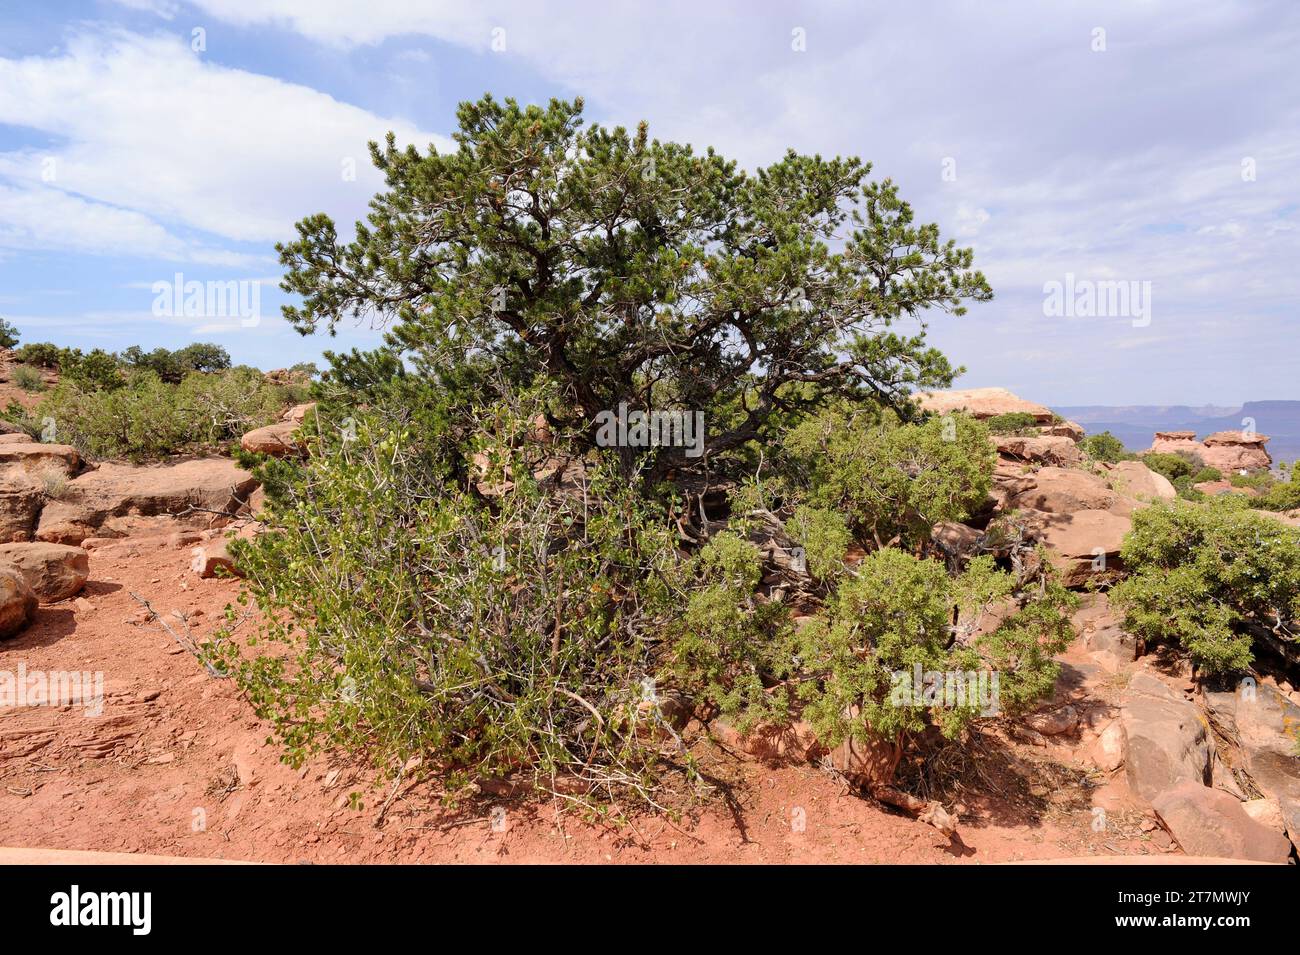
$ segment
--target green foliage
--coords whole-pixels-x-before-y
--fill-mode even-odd
[[[1125,625],[1138,636],[1184,647],[1198,664],[1212,673],[1245,669],[1253,661],[1251,625],[1259,625],[1294,640],[1294,624],[1300,616],[1300,532],[1248,509],[1245,501],[1226,494],[1201,505],[1173,502],[1135,511],[1132,530],[1120,553],[1130,576],[1111,591],[1112,599],[1125,609]]]
[[[68,350],[48,342],[41,343],[30,343],[22,346],[16,350],[15,357],[18,362],[40,368],[57,369],[65,356],[69,354]]]
[[[1195,466],[1189,455],[1170,453],[1158,453],[1154,452],[1143,455],[1140,460],[1151,470],[1162,475],[1172,483],[1183,477],[1192,476]]]
[[[126,381],[116,356],[101,349],[96,349],[84,354],[75,349],[64,353],[60,360],[60,373],[64,381],[84,392],[106,392],[115,390],[124,386]]]
[[[1205,500],[1206,495],[1195,487],[1196,480],[1193,476],[1185,474],[1173,480],[1172,483],[1178,496],[1185,500],[1197,502]]]
[[[1252,507],[1273,511],[1287,511],[1300,508],[1300,461],[1290,466],[1282,464],[1283,479],[1276,479],[1267,487],[1262,495],[1250,502]]]
[[[1261,492],[1267,492],[1275,482],[1274,476],[1270,472],[1262,471],[1251,474],[1232,473],[1228,479],[1230,484],[1235,487],[1252,489]]]
[[[976,558],[962,576],[953,580],[941,563],[889,548],[867,556],[812,623],[798,630],[794,643],[795,657],[806,676],[799,681],[797,695],[820,740],[830,747],[850,736],[858,739],[873,733],[889,738],[921,730],[930,721],[952,738],[972,720],[993,710],[1013,714],[1050,691],[1060,667],[1050,658],[1063,650],[1071,634],[1068,617],[1076,599],[1056,585],[1017,595],[1019,606],[993,632],[974,637],[975,626],[995,604],[1014,597],[1015,581],[1009,574],[995,570],[991,557]],[[972,693],[927,701],[912,677],[918,666],[921,672],[976,674],[998,674],[990,697]],[[954,627],[954,612],[968,623],[964,628]]]
[[[44,390],[45,386],[43,379],[38,370],[26,365],[18,365],[13,368],[12,379],[17,386],[28,392],[36,392]]]
[[[933,417],[921,423],[899,424],[891,417],[836,410],[810,417],[788,433],[783,445],[789,487],[813,507],[841,514],[850,528],[878,547],[899,544],[915,547],[928,540],[932,526],[943,521],[959,521],[981,506],[987,498],[996,457],[985,425],[964,415]]]
[[[991,417],[986,420],[986,424],[992,434],[1007,435],[1022,435],[1035,434],[1039,431],[1037,419],[1034,415],[1026,412],[1011,412]]]
[[[122,353],[121,360],[131,369],[151,371],[166,383],[177,384],[193,371],[212,372],[225,370],[231,368],[231,358],[224,347],[209,343],[193,343],[177,350],[160,347],[146,353],[140,346],[131,346]]]
[[[517,773],[553,790],[559,776],[576,776],[609,795],[623,786],[647,794],[651,769],[673,732],[656,697],[659,684],[715,706],[741,726],[784,722],[806,707],[827,733],[898,732],[934,721],[953,734],[977,714],[961,707],[900,708],[887,702],[894,671],[914,661],[966,669],[996,664],[1005,705],[1019,706],[1050,688],[1067,594],[1041,580],[1030,586],[976,559],[960,577],[889,545],[924,550],[933,524],[965,517],[986,503],[996,456],[986,426],[963,415],[912,421],[911,389],[949,385],[955,371],[923,335],[928,315],[992,297],[969,252],[915,219],[891,181],[872,182],[862,161],[794,154],[750,175],[716,153],[650,139],[646,131],[583,126],[581,102],[525,107],[488,98],[461,106],[454,152],[371,145],[386,186],[348,244],[324,214],[300,221],[297,241],[280,246],[286,289],[302,297],[284,315],[303,334],[372,315],[390,321],[383,349],[327,355],[331,366],[310,386],[319,411],[304,429],[311,455],[259,463],[272,532],[234,546],[262,627],[246,646],[219,634],[206,653],[235,677],[295,764],[317,749],[341,747],[392,768],[417,755],[460,780]],[[596,439],[596,417],[625,403],[629,409],[702,411],[708,431],[701,459],[677,447],[603,448]],[[802,547],[824,612],[797,634],[751,535],[758,524]],[[740,488],[729,503],[731,527],[721,531],[695,480]],[[987,635],[953,619],[982,616],[994,600],[1013,600],[1018,611]],[[844,564],[854,536],[877,549],[860,568]]]
[[[1080,449],[1089,460],[1096,462],[1116,463],[1120,461],[1132,459],[1134,456],[1127,452],[1124,447],[1122,441],[1107,430],[1098,434],[1086,436],[1080,443]]]
[[[12,349],[17,346],[20,338],[20,334],[17,328],[5,319],[0,318],[0,348]]]
[[[807,570],[815,578],[828,581],[837,577],[843,572],[843,562],[852,540],[852,534],[843,515],[835,511],[800,504],[796,509],[788,525],[789,533],[804,547]]]
[[[208,449],[239,437],[248,430],[277,420],[286,403],[285,389],[267,384],[259,370],[243,367],[216,374],[192,373],[179,384],[167,384],[151,371],[136,371],[116,388],[100,389],[84,387],[76,377],[67,377],[40,403],[33,416],[36,422],[53,417],[61,440],[70,442],[88,456],[140,460],[156,459],[185,451]]]
[[[313,453],[305,463],[276,461],[266,518],[277,530],[237,546],[237,559],[264,621],[248,653],[223,638],[208,648],[232,672],[295,764],[319,748],[338,747],[392,767],[420,754],[465,781],[520,770],[549,789],[557,776],[578,776],[605,792],[616,785],[638,785],[656,751],[661,722],[649,678],[655,673],[651,651],[666,622],[676,555],[673,537],[636,489],[598,468],[591,470],[582,493],[546,493],[534,479],[523,438],[531,416],[498,407],[479,409],[485,433],[481,447],[492,459],[485,482],[513,481],[512,489],[487,501],[427,466],[451,433],[419,431],[399,413],[355,412],[349,431],[328,420],[313,438]],[[716,549],[700,560],[739,590],[755,582],[733,555]]]
[[[941,239],[937,226],[919,224],[891,181],[871,182],[860,159],[788,155],[767,168],[748,174],[712,150],[697,156],[689,145],[651,140],[643,123],[635,132],[584,125],[581,101],[524,107],[488,97],[459,107],[458,149],[444,153],[372,143],[370,156],[387,183],[352,243],[340,244],[334,222],[322,214],[298,222],[299,240],[280,246],[286,289],[301,296],[303,305],[285,307],[287,321],[305,333],[371,314],[392,318],[387,342],[408,357],[417,370],[473,365],[485,400],[545,380],[564,398],[546,411],[585,450],[595,445],[595,417],[626,402],[630,408],[676,408],[703,412],[708,430],[706,459],[692,459],[683,448],[621,449],[622,470],[648,469],[650,489],[672,470],[710,466],[756,439],[771,439],[769,424],[785,414],[814,411],[836,396],[880,396],[901,405],[912,387],[943,387],[954,371],[921,333],[900,335],[895,324],[936,310],[962,314],[966,301],[992,298],[983,274],[971,269],[972,252]]]
[[[675,681],[712,702],[744,733],[759,723],[782,724],[789,719],[788,695],[767,693],[761,675],[783,669],[779,652],[788,638],[789,620],[784,604],[755,600],[755,590],[762,573],[758,552],[754,545],[733,533],[725,532],[712,539],[679,573],[678,585],[688,596],[684,612],[671,623],[668,630],[673,646],[667,671]]]

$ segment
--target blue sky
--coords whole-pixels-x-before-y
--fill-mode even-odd
[[[974,250],[997,295],[962,318],[934,317],[931,337],[967,371],[962,386],[1003,385],[1046,404],[1223,404],[1300,396],[1296,367],[1300,270],[1300,6],[1292,2],[923,0],[914,3],[684,2],[462,3],[322,0],[36,0],[0,6],[0,310],[28,339],[104,348],[218,340],[239,360],[269,368],[317,358],[323,349],[378,342],[370,327],[303,339],[283,323],[274,245],[306,214],[325,210],[347,231],[381,183],[367,164],[365,143],[393,129],[401,141],[446,144],[456,103],[490,92],[527,101],[583,95],[593,121],[630,125],[645,117],[656,136],[716,147],[750,169],[776,159],[786,150],[860,155],[898,183],[921,217]],[[183,280],[261,282],[260,320],[155,315],[153,284]],[[1119,282],[1150,291],[1149,312],[1046,315],[1045,283]]]

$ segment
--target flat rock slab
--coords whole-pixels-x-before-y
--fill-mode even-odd
[[[1211,752],[1206,725],[1197,708],[1152,674],[1138,671],[1132,678],[1122,700],[1120,718],[1125,738],[1125,765],[1130,788],[1148,802],[1184,781],[1207,787],[1211,780]]]
[[[1244,809],[1241,802],[1227,793],[1192,782],[1184,782],[1157,796],[1153,801],[1153,807],[1163,823],[1186,853],[1196,855],[1219,855],[1230,858],[1283,864],[1287,862],[1291,849],[1289,840],[1280,833],[1256,821]]]

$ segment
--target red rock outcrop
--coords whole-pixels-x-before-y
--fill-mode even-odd
[[[1221,431],[1210,435],[1199,442],[1194,431],[1165,431],[1155,433],[1150,453],[1176,453],[1188,454],[1225,474],[1244,471],[1249,472],[1268,470],[1272,465],[1272,460],[1264,446],[1271,438],[1254,432],[1234,431]]]
[[[166,517],[171,528],[179,515],[191,526],[208,527],[227,523],[257,485],[256,479],[227,458],[201,458],[168,465],[142,466],[108,463],[67,482],[59,497],[44,504],[35,533],[37,540],[78,545],[88,536],[120,536],[116,525],[138,523],[141,518]]]

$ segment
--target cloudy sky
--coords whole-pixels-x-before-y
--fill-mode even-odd
[[[654,135],[716,148],[754,169],[786,151],[859,155],[899,184],[921,218],[973,248],[997,295],[959,319],[936,317],[932,337],[966,371],[962,386],[1002,385],[1049,404],[1232,404],[1254,399],[1300,399],[1296,362],[1300,324],[1300,5],[1291,0],[1049,0],[917,0],[913,2],[723,2],[716,0],[443,3],[394,0],[17,0],[0,6],[0,311],[28,340],[107,348],[219,340],[239,360],[269,368],[317,358],[323,348],[379,341],[376,330],[351,329],[335,341],[297,336],[281,321],[275,242],[293,235],[293,222],[319,210],[351,224],[380,183],[366,161],[366,142],[394,129],[402,142],[447,144],[456,103],[488,92],[527,101],[583,95],[593,121],[630,125],[645,117]],[[153,284],[184,281],[261,281],[261,321],[156,314]],[[1051,307],[1053,282],[1072,292],[1071,308]],[[1109,290],[1090,309],[1086,297],[1098,284]]]

